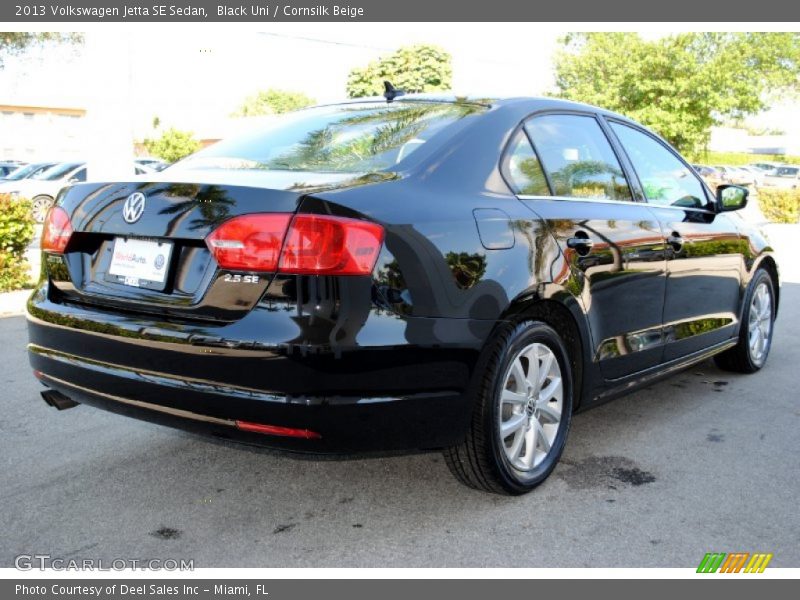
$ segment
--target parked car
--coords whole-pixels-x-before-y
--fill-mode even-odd
[[[39,223],[43,222],[46,213],[53,204],[58,191],[67,184],[81,182],[86,180],[86,168],[84,162],[63,162],[55,165],[29,178],[0,184],[0,192],[8,193],[13,197],[29,198],[32,202],[32,212],[35,219]]]
[[[65,162],[56,164],[28,178],[10,182],[0,182],[0,193],[8,193],[15,197],[29,198],[32,202],[32,213],[37,223],[43,222],[48,210],[53,204],[59,190],[65,186],[86,181],[87,177],[86,162]],[[141,175],[154,172],[143,166],[135,165],[134,171],[136,175]]]
[[[765,185],[785,189],[797,189],[800,182],[800,166],[796,165],[785,165],[777,168],[774,175],[765,177]]]
[[[753,163],[747,166],[754,167],[759,169],[763,172],[765,176],[774,175],[777,169],[780,165],[776,163],[764,162],[757,163]]]
[[[716,168],[703,165],[692,165],[695,170],[712,190],[716,190],[716,187],[724,183],[722,175]]]
[[[8,175],[12,172],[19,168],[22,164],[15,161],[2,161],[0,164],[0,178],[6,177]]]
[[[0,184],[11,181],[18,181],[30,178],[57,164],[54,162],[35,162],[23,166],[19,166],[8,174],[0,179]]]
[[[738,166],[729,167],[734,174],[734,180],[733,182],[739,185],[754,186],[756,182],[755,174],[744,167]]]
[[[743,166],[738,168],[743,171],[749,174],[752,179],[752,185],[759,187],[764,186],[764,181],[765,175],[764,171],[756,167],[748,166]]]
[[[42,234],[43,276],[28,304],[29,357],[47,402],[61,410],[82,403],[126,415],[243,442],[314,454],[440,448],[458,480],[478,489],[507,494],[527,493],[551,473],[563,451],[572,414],[712,356],[722,368],[750,374],[761,369],[769,353],[780,291],[776,261],[761,232],[731,212],[746,206],[748,189],[722,184],[714,195],[683,158],[657,135],[625,117],[595,107],[553,99],[474,100],[412,95],[393,100],[362,99],[293,113],[267,128],[218,143],[143,181],[75,184],[62,190]]]
[[[161,171],[165,169],[170,164],[160,159],[145,157],[135,158],[135,164],[145,167],[153,171]]]
[[[754,178],[752,174],[742,170],[740,168],[731,166],[716,166],[715,169],[721,174],[722,182],[739,185],[754,185]]]

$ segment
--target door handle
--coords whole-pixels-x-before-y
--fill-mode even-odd
[[[677,232],[673,231],[667,239],[667,243],[672,247],[673,251],[677,253],[681,251],[684,244],[684,240],[681,235]]]
[[[593,247],[594,243],[584,231],[578,231],[575,236],[567,239],[566,242],[568,248],[576,250],[577,254],[583,255],[588,254]]]

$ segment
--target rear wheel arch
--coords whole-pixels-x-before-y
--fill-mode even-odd
[[[572,310],[563,303],[552,299],[543,299],[537,296],[532,298],[513,302],[508,308],[503,316],[503,322],[515,323],[527,320],[541,321],[555,330],[563,341],[568,351],[573,375],[574,401],[574,410],[580,409],[581,401],[584,396],[584,387],[586,380],[586,365],[591,361],[589,352],[591,345],[588,329],[585,319],[577,305]],[[579,316],[574,315],[574,311],[579,311]]]

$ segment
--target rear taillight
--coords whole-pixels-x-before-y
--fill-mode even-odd
[[[207,237],[207,243],[218,264],[223,268],[235,270],[262,271],[276,271],[281,247],[291,215],[287,214],[253,214],[236,217],[224,223]]]
[[[42,250],[59,253],[64,252],[73,233],[73,229],[67,212],[62,207],[52,207],[49,211],[44,221],[42,234],[41,245]]]
[[[384,230],[380,225],[361,220],[323,215],[305,215],[271,214],[254,214],[236,217],[226,222],[208,236],[207,243],[220,267],[227,269],[253,271],[275,271],[292,274],[337,275],[367,275],[372,272],[383,242]]]
[[[304,274],[367,275],[372,271],[382,244],[384,232],[380,225],[365,221],[337,217],[310,215],[296,215],[292,221],[281,254],[279,265],[279,272]]]

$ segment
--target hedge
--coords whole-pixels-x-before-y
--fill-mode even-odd
[[[25,258],[25,252],[34,236],[34,220],[31,213],[31,203],[27,200],[13,199],[7,194],[0,194],[0,292],[9,291],[25,288],[30,284],[29,266]]]
[[[758,189],[758,202],[762,212],[767,219],[772,222],[783,223],[798,223],[800,220],[800,190],[765,188],[763,187]]]

